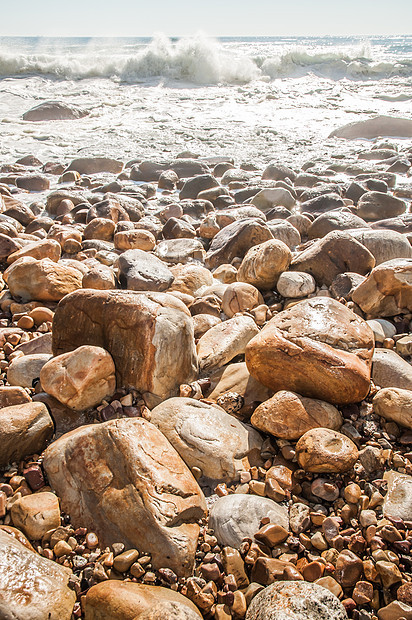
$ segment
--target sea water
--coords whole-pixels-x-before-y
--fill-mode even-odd
[[[119,157],[123,160],[142,158],[166,161],[185,150],[201,156],[219,155],[235,157],[237,162],[253,162],[259,165],[275,160],[299,164],[310,158],[327,156],[336,151],[350,152],[360,144],[327,139],[332,130],[346,123],[382,114],[412,118],[412,36],[318,37],[212,38],[200,34],[189,38],[171,39],[159,34],[151,38],[0,38],[0,150],[2,164],[31,153],[43,161],[68,161],[75,156],[104,155]],[[45,101],[60,101],[86,109],[90,113],[84,118],[68,121],[29,122],[22,120],[22,113]]]

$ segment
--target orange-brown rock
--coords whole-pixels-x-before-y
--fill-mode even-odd
[[[197,358],[195,349],[192,318],[185,305],[174,296],[162,293],[146,293],[127,291],[102,291],[83,289],[65,297],[57,307],[53,325],[53,351],[56,356],[86,344],[102,347],[112,355],[116,369],[117,385],[133,387],[156,398],[154,404],[158,404],[159,400],[176,395],[181,384],[190,382],[197,378]]]
[[[223,295],[222,302],[222,309],[229,318],[233,317],[237,313],[252,309],[264,303],[263,297],[257,288],[251,284],[244,282],[236,282],[228,285]]]
[[[61,254],[61,246],[55,239],[45,239],[25,246],[21,249],[9,255],[7,259],[8,265],[14,262],[18,259],[24,256],[30,256],[38,260],[45,258],[48,258],[56,263],[59,259]]]
[[[85,620],[138,620],[142,614],[152,609],[159,604],[168,602],[175,603],[185,608],[196,618],[202,618],[198,609],[188,598],[173,590],[157,586],[110,580],[93,586],[89,589],[85,598]],[[169,617],[164,615],[164,620]],[[191,614],[187,620],[191,620]]]
[[[362,319],[337,301],[326,297],[317,297],[309,300],[305,300],[278,314],[246,346],[246,363],[250,374],[263,384],[275,391],[284,390],[294,391],[306,397],[317,398],[335,404],[342,404],[358,402],[368,394],[370,383],[371,359],[373,354],[374,340],[372,329]]]
[[[410,312],[412,309],[412,259],[403,258],[405,259],[395,259],[382,263],[373,269],[370,275],[352,292],[352,300],[371,318],[387,316],[393,316],[405,312]]]
[[[358,451],[355,444],[346,436],[333,430],[322,428],[317,428],[306,432],[299,440],[296,445],[296,453],[298,462],[301,468],[307,471],[319,473],[341,473],[347,471],[352,468],[358,458]]]
[[[73,525],[87,527],[95,531],[104,546],[121,541],[129,548],[143,549],[151,554],[154,568],[169,567],[181,576],[188,576],[193,568],[199,529],[197,521],[205,515],[206,507],[203,495],[191,473],[178,454],[159,430],[153,425],[141,418],[124,418],[97,425],[84,426],[68,433],[50,445],[44,453],[44,465],[50,484],[60,497],[62,509],[71,516]]]
[[[20,298],[25,301],[35,300],[42,301],[58,301],[68,294],[82,287],[82,275],[78,270],[59,262],[57,263],[47,258],[38,261],[31,257],[24,257],[13,263],[6,271],[4,275],[7,279],[8,286],[13,297]]]
[[[1,447],[0,456],[0,466],[4,466],[13,461],[17,461],[27,455],[43,451],[47,441],[53,433],[53,423],[46,406],[42,403],[29,402],[0,409],[0,443]]]
[[[292,259],[292,255],[288,246],[283,242],[276,239],[270,240],[249,249],[244,258],[239,268],[237,276],[238,281],[242,282],[246,282],[256,287],[261,290],[270,290],[274,288],[281,273],[287,270]]]
[[[331,404],[317,399],[305,398],[293,392],[283,390],[278,392],[271,398],[257,407],[252,415],[251,422],[258,429],[279,438],[293,440],[298,439],[309,430],[322,427],[339,430],[342,424],[342,417],[339,411]]]

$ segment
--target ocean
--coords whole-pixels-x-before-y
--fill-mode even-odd
[[[68,161],[75,156],[108,155],[124,160],[141,158],[165,161],[186,150],[201,156],[233,156],[238,163],[264,164],[272,160],[298,164],[315,157],[327,157],[333,152],[352,153],[361,145],[328,138],[330,131],[344,124],[382,114],[412,118],[412,36],[327,37],[211,38],[201,34],[189,38],[171,39],[160,34],[150,38],[0,38],[0,150],[2,163],[9,163],[24,155],[33,154],[43,161]],[[45,101],[61,101],[88,109],[88,117],[69,121],[30,122],[21,120],[25,111]]]

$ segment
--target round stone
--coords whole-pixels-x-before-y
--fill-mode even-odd
[[[355,444],[346,436],[335,431],[323,428],[309,430],[301,437],[296,445],[296,453],[298,462],[301,468],[307,471],[319,473],[340,473],[345,472],[352,468],[358,458],[358,451]]]

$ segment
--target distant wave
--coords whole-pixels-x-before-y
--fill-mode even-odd
[[[346,53],[338,52],[317,53],[306,48],[297,48],[274,55],[253,56],[238,52],[233,47],[229,50],[217,42],[206,37],[200,36],[173,41],[159,34],[148,44],[137,49],[117,48],[89,48],[47,51],[35,50],[31,53],[0,47],[0,77],[42,76],[46,78],[79,80],[89,78],[107,78],[133,83],[152,78],[164,78],[168,80],[184,81],[196,84],[236,84],[247,83],[257,79],[271,79],[303,76],[311,73],[331,79],[376,80],[397,76],[402,77],[412,77],[412,59],[401,59],[391,62],[378,61],[371,58],[370,50],[363,48]]]

